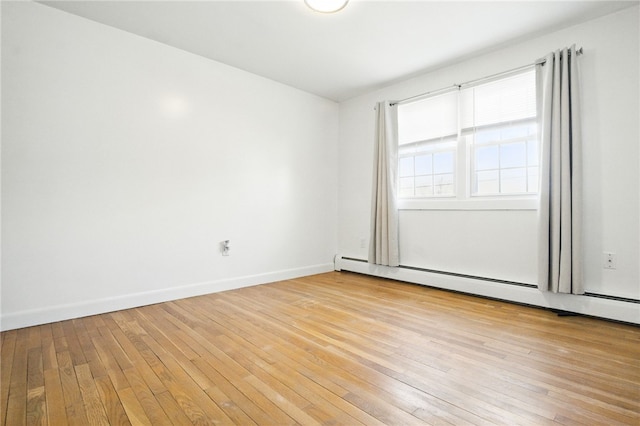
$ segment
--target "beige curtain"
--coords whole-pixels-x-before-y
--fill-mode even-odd
[[[397,178],[397,107],[391,106],[389,101],[377,103],[376,112],[376,118],[374,164],[372,200],[371,230],[368,261],[375,264],[393,266],[399,266],[398,221],[398,214],[396,198]]]
[[[543,63],[537,65],[538,110],[540,137],[540,203],[538,212],[539,220],[538,286],[540,290],[561,293],[583,294],[582,265],[582,241],[581,218],[582,196],[581,136],[577,53],[574,46],[548,54]]]

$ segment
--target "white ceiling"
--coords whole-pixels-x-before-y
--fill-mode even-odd
[[[342,101],[387,84],[535,35],[552,31],[638,4],[638,1],[496,1],[387,1],[351,0],[347,7],[337,14],[319,14],[308,9],[302,0],[260,1],[65,1],[55,0],[41,3],[212,59],[336,101]]]

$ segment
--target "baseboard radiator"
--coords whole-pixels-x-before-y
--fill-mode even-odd
[[[347,271],[448,290],[539,307],[546,308],[566,314],[576,314],[596,317],[640,325],[640,300],[588,293],[581,296],[540,292],[535,284],[517,282],[428,269],[402,265],[398,267],[389,267],[371,264],[367,260],[336,255],[334,262],[336,271]]]

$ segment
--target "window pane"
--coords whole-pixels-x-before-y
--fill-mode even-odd
[[[505,194],[514,193],[523,193],[527,192],[527,172],[525,168],[520,168],[514,169],[501,170],[501,193]]]
[[[439,195],[449,195],[454,194],[453,174],[441,174],[439,175],[434,175],[434,194]]]
[[[433,178],[430,174],[429,176],[424,176],[416,177],[415,182],[416,186],[415,191],[415,196],[429,196],[433,195],[433,187],[432,182]]]
[[[405,158],[400,158],[399,163],[399,168],[398,172],[400,177],[414,176],[414,158],[412,157],[403,157]]]
[[[529,133],[529,126],[526,124],[522,125],[518,125],[510,126],[501,130],[501,140],[507,140],[517,138],[526,137]]]
[[[474,137],[474,144],[484,144],[490,142],[497,141],[501,140],[501,133],[499,129],[497,130],[483,130],[475,132]]]
[[[427,175],[433,173],[432,164],[432,155],[423,155],[415,157],[415,175]]]
[[[495,194],[499,193],[499,171],[483,171],[476,173],[476,194]]]
[[[500,168],[518,167],[526,166],[526,145],[523,141],[522,143],[518,143],[504,144],[500,145]]]
[[[400,156],[398,162],[399,173],[398,192],[398,197],[428,197],[436,195],[448,195],[453,194],[454,188],[453,183],[454,177],[457,140],[454,138],[449,141],[427,142],[405,145],[399,147]],[[435,191],[434,176],[436,172],[447,175],[441,183],[438,192]]]
[[[435,173],[453,173],[454,167],[454,157],[453,152],[445,152],[443,153],[435,153],[433,156],[433,161],[434,165],[433,168]]]
[[[399,196],[402,197],[409,197],[414,195],[414,180],[413,176],[408,178],[400,178],[399,181]]]
[[[475,150],[475,170],[485,170],[496,169],[499,167],[498,146],[491,146],[487,147],[477,147]]]

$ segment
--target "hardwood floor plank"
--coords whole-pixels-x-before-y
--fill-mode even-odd
[[[118,394],[111,381],[108,375],[103,377],[95,378],[95,383],[110,424],[113,426],[124,426],[131,425],[131,419],[128,418]]]
[[[307,425],[319,425],[320,423],[315,419],[310,416],[303,410],[309,406],[308,401],[304,401],[303,406],[299,407],[296,403],[291,400],[291,394],[288,398],[276,390],[273,383],[267,383],[253,375],[245,380],[250,384],[259,392],[272,402],[289,417],[300,424]],[[299,402],[299,398],[294,398]]]
[[[258,405],[242,392],[230,381],[221,374],[209,363],[204,358],[194,359],[194,364],[208,377],[213,381],[216,385],[205,390],[212,399],[214,395],[224,395],[221,406],[225,410],[225,403],[229,398],[236,406],[241,407],[242,411],[255,423],[259,424],[267,424],[272,421],[268,413],[261,409]],[[231,414],[229,417],[233,418]]]
[[[135,367],[125,370],[124,373],[135,395],[150,421],[154,425],[168,424],[171,422],[158,403],[153,393],[149,388]]]
[[[74,366],[84,364],[87,362],[77,337],[75,328],[72,320],[68,321],[63,321],[61,325],[63,330],[67,345],[67,349],[71,357],[72,365]]]
[[[210,398],[216,402],[234,424],[243,425],[257,425],[257,423],[229,397],[218,387],[214,386],[207,389],[205,391]]]
[[[128,418],[133,425],[152,426],[153,424],[146,414],[143,408],[131,388],[123,388],[116,391]]]
[[[116,390],[116,391],[129,386],[120,366],[115,358],[113,357],[108,344],[102,335],[91,338],[91,340],[102,365]]]
[[[54,342],[53,337],[45,337],[42,342],[42,347],[43,369],[44,371],[58,368],[56,350]]]
[[[54,337],[54,343],[55,349],[57,353],[62,352],[68,351],[68,346],[66,338],[64,336],[60,336],[58,337]]]
[[[64,331],[63,331],[61,322],[55,322],[50,324],[51,326],[52,336],[54,339],[60,338],[64,336]]]
[[[64,425],[68,423],[62,386],[58,368],[44,370],[45,396],[47,411],[48,423],[51,425]]]
[[[109,421],[97,388],[96,387],[90,368],[88,364],[84,364],[75,366],[75,370],[85,409],[89,424],[94,425],[109,425]]]
[[[88,420],[84,408],[84,404],[77,379],[71,356],[68,351],[64,351],[57,354],[58,363],[59,365],[60,381],[63,393],[67,418],[70,424],[87,424]]]
[[[45,396],[45,390],[44,386],[29,389],[27,393],[26,423],[28,425],[48,425],[48,420]]]
[[[119,367],[122,371],[126,370],[132,367],[132,363],[126,353],[114,337],[112,333],[118,331],[118,328],[110,329],[107,327],[103,327],[99,329],[99,331],[102,337],[101,341],[106,347],[106,348],[117,363]]]
[[[11,381],[11,376],[17,337],[17,330],[12,330],[2,333],[2,345],[0,349],[1,358],[0,371],[0,425],[5,425],[8,407],[9,392]]]
[[[28,338],[27,349],[28,351],[32,349],[41,347],[41,331],[40,333],[41,328],[40,326],[28,327]]]
[[[103,365],[92,341],[88,327],[91,327],[92,321],[75,320],[74,323],[76,334],[80,347],[89,366],[93,377],[102,377],[108,374]],[[98,333],[97,329],[95,333]]]
[[[34,389],[44,386],[43,367],[42,351],[41,347],[33,347],[28,351],[27,366],[28,373],[27,376],[27,390]]]
[[[113,330],[112,333],[127,355],[132,361],[133,368],[139,373],[150,390],[155,394],[166,392],[166,389],[160,380],[153,371],[130,338],[121,330]],[[132,337],[131,331],[127,333]],[[145,348],[139,344],[138,347]]]
[[[27,424],[47,424],[46,404],[45,395],[43,365],[40,330],[39,327],[32,327],[29,339],[27,359],[27,407],[26,416]],[[34,334],[33,329],[39,330]]]
[[[145,330],[157,341],[167,346],[172,353],[182,352],[180,354],[188,359],[193,359],[198,356],[193,350],[178,339],[172,339],[180,329],[171,321],[170,315],[165,316],[165,311],[155,306],[151,306],[141,311],[148,323],[153,324],[153,328],[145,327]]]
[[[26,423],[27,385],[27,351],[29,329],[21,329],[17,331],[16,344],[13,353],[11,374],[8,395],[7,408],[5,422],[6,425],[21,425]]]
[[[489,425],[640,425],[640,327],[584,317],[560,317],[549,311],[352,273],[333,272],[1,333],[0,425],[49,424],[169,425],[206,424],[272,425]]]
[[[170,392],[166,391],[155,395],[155,396],[163,410],[171,422],[171,424],[178,426],[183,425],[187,425],[192,422],[187,416],[175,399],[173,397]]]

